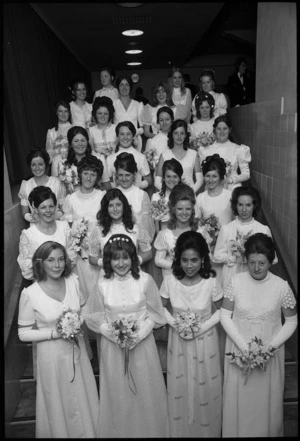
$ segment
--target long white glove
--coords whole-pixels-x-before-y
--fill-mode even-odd
[[[221,324],[228,335],[240,350],[241,352],[248,351],[248,345],[246,341],[242,338],[234,324],[231,317],[232,315],[232,311],[222,308],[221,307],[220,318]]]
[[[155,177],[154,184],[155,188],[159,190],[160,191],[162,187],[162,177],[156,175]]]
[[[271,347],[277,348],[279,347],[291,337],[297,327],[298,322],[297,319],[297,314],[289,317],[285,317],[285,322],[284,324],[278,333],[271,341],[268,346],[273,346]]]
[[[111,341],[115,343],[115,340],[114,340],[109,327],[108,323],[102,323],[100,326],[100,333],[105,337]]]
[[[164,311],[166,319],[168,324],[175,329],[175,321],[176,323],[175,319],[167,309],[167,308],[164,307]]]
[[[164,250],[162,251],[157,250],[157,253],[156,251],[154,262],[157,267],[170,270],[172,267],[173,260],[169,260],[161,256],[165,256],[165,254],[166,254]]]
[[[53,339],[57,339],[61,337],[61,334],[58,333],[57,330],[49,328],[35,329],[29,329],[26,327],[19,327],[18,330],[18,335],[20,340],[26,342],[50,340]]]
[[[142,341],[144,339],[151,333],[155,324],[156,323],[149,318],[145,319],[147,320],[141,322],[139,330],[137,332],[138,342]]]
[[[217,324],[220,320],[220,311],[221,310],[217,309],[208,320],[206,320],[202,326],[201,326],[199,334],[197,334],[197,336],[201,335]]]

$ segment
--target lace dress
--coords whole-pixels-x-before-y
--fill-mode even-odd
[[[152,331],[148,336],[129,351],[128,375],[124,375],[125,357],[124,350],[119,348],[116,344],[105,337],[101,336],[99,357],[100,385],[100,409],[96,437],[105,438],[133,438],[168,437],[167,395],[159,358]],[[140,278],[137,280],[132,277],[130,272],[124,279],[115,275],[112,279],[100,279],[98,285],[98,290],[89,299],[85,309],[84,317],[89,328],[97,333],[101,324],[112,320],[117,317],[128,316],[139,321],[149,317],[155,324],[160,326],[166,323],[160,297],[155,283],[150,275],[140,271]]]
[[[222,436],[231,438],[236,437],[283,437],[283,398],[285,377],[284,372],[284,345],[282,345],[268,361],[267,370],[263,371],[257,368],[253,370],[245,385],[244,382],[245,378],[239,367],[225,359],[223,398],[223,413]],[[296,300],[287,282],[269,272],[264,280],[254,280],[248,272],[234,275],[223,296],[234,302],[234,307],[232,319],[241,336],[248,342],[255,336],[261,339],[263,343],[267,345],[282,327],[281,318],[281,308],[296,308]],[[226,352],[238,352],[238,349],[228,336],[226,342]]]
[[[40,341],[36,342],[37,350],[37,384],[36,407],[36,438],[94,438],[96,428],[99,404],[97,388],[94,375],[87,354],[82,335],[78,336],[80,352],[76,345],[74,349],[75,369],[75,379],[71,382],[73,375],[73,345],[65,339],[60,339]],[[80,295],[77,275],[70,275],[66,280],[66,295],[62,302],[57,301],[48,296],[36,282],[22,291],[20,301],[18,324],[24,326],[30,326],[36,324],[40,329],[47,328],[56,329],[56,323],[64,308],[70,308],[78,312],[80,311]]]
[[[219,355],[218,338],[215,327],[213,327],[199,337],[192,340],[183,340],[173,328],[169,327],[167,363],[168,368],[167,374],[168,403],[170,426],[170,437],[221,437],[222,381]],[[204,322],[210,318],[212,313],[212,303],[222,298],[222,291],[215,278],[203,279],[197,284],[193,286],[185,286],[171,274],[165,278],[160,289],[161,297],[170,299],[173,311],[173,315],[178,312],[196,312]]]

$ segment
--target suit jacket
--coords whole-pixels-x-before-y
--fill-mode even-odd
[[[227,89],[231,107],[233,107],[238,104],[240,105],[247,104],[254,101],[253,90],[253,82],[250,74],[244,74],[243,79],[243,85],[236,71],[235,73],[231,75],[228,79],[227,85]]]

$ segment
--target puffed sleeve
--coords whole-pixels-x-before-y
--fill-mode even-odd
[[[224,94],[223,93],[219,93],[221,94],[218,94],[218,100],[217,100],[214,112],[214,117],[216,118],[219,116],[227,113],[227,109],[228,105],[227,100]]]
[[[89,329],[97,333],[100,333],[100,326],[106,322],[106,317],[104,305],[103,293],[100,284],[98,283],[95,288],[90,294],[85,305],[82,309],[82,315]]]
[[[166,324],[166,320],[164,312],[163,306],[156,283],[150,275],[145,273],[147,277],[145,292],[146,301],[147,307],[147,311],[151,320],[155,322],[155,325],[161,326]]]
[[[67,195],[63,204],[63,211],[64,213],[63,220],[65,220],[70,223],[74,222],[73,221],[73,217],[74,213],[73,211],[71,195]]]
[[[141,252],[147,252],[151,250],[151,241],[150,237],[148,233],[142,226],[138,225],[137,226],[137,243],[138,247]]]
[[[21,270],[23,277],[28,280],[32,280],[33,278],[32,265],[32,258],[36,248],[35,247],[33,243],[29,240],[27,230],[23,230],[20,237],[19,248],[19,254],[17,258],[17,261]]]
[[[217,263],[227,263],[228,260],[230,256],[229,257],[227,242],[228,240],[227,235],[227,230],[226,225],[221,227],[216,243],[213,255],[213,261]]]
[[[22,206],[29,206],[26,190],[26,182],[27,181],[23,180],[22,181],[18,195],[19,199],[20,197],[20,202]]]
[[[249,164],[251,161],[251,156],[250,149],[248,146],[241,144],[243,145],[238,146],[237,156],[237,160],[239,167],[241,173],[238,176],[237,174],[233,176],[234,182],[234,184],[246,181],[250,178],[250,173]]]
[[[35,323],[36,318],[35,317],[35,312],[27,289],[28,288],[24,288],[21,293],[19,304],[18,325],[23,326],[33,326]]]
[[[235,301],[235,292],[233,286],[232,281],[229,281],[226,287],[225,286],[224,294],[224,298],[226,298],[233,302]]]
[[[99,257],[101,254],[101,248],[100,233],[101,235],[100,228],[103,228],[99,226],[96,226],[91,232],[88,242],[89,255],[93,257]]]
[[[159,251],[163,251],[163,250],[167,251],[168,249],[168,244],[165,237],[164,231],[159,231],[159,232],[155,240],[154,244],[154,248]]]
[[[150,242],[152,242],[154,237],[155,231],[155,227],[154,222],[151,216],[149,216],[149,211],[151,204],[150,199],[147,193],[145,192],[144,191],[142,202],[142,210],[141,223],[148,233],[150,237]]]
[[[282,308],[286,309],[290,308],[293,309],[296,307],[296,300],[294,295],[289,285],[286,281],[284,281],[283,288],[281,291],[281,304]]]

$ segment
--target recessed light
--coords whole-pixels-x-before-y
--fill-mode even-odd
[[[118,6],[125,7],[137,7],[142,5],[145,3],[117,3]]]
[[[138,54],[143,52],[142,50],[136,49],[131,49],[133,50],[128,50],[124,52],[127,54]]]
[[[144,32],[140,30],[127,30],[122,32],[123,35],[132,37],[133,36],[139,36],[143,34]]]
[[[140,65],[143,63],[139,62],[128,62],[127,65],[134,66]]]

